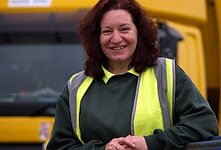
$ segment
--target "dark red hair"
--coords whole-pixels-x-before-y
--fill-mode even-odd
[[[85,71],[86,75],[88,75],[98,79],[103,77],[104,73],[101,66],[103,65],[106,66],[107,64],[107,58],[104,54],[101,48],[100,43],[100,24],[103,16],[107,11],[112,10],[119,10],[117,9],[125,10],[131,14],[133,21],[136,26],[138,33],[138,40],[136,49],[134,55],[133,59],[128,67],[129,68],[134,67],[136,72],[140,73],[146,69],[146,68],[154,65],[158,56],[159,56],[159,51],[156,45],[157,37],[157,30],[155,25],[152,19],[148,13],[134,0],[99,0],[98,2],[88,13],[80,22],[78,28],[79,33],[83,46],[86,51],[87,57],[84,66]]]

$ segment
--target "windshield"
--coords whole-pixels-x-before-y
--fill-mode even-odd
[[[71,43],[49,44],[51,43],[33,44],[29,43],[29,44],[20,43],[18,44],[4,44],[0,45],[0,101],[12,101],[26,98],[31,97],[30,100],[40,100],[37,98],[32,98],[41,95],[57,96],[60,93],[67,81],[73,73],[80,71],[83,67],[84,58],[83,49],[80,43]]]

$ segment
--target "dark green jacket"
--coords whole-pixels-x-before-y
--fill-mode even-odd
[[[81,104],[80,121],[80,125],[82,138],[85,143],[84,145],[78,140],[72,128],[68,101],[69,97],[68,89],[66,86],[60,97],[57,106],[55,121],[51,137],[47,147],[48,150],[62,149],[85,150],[105,149],[105,145],[113,138],[116,138],[122,136],[126,136],[130,134],[130,119],[137,77],[128,73],[123,75],[118,75],[111,78],[107,89],[102,84],[103,80],[97,80],[93,82],[84,96]],[[187,143],[198,141],[208,140],[213,136],[218,135],[218,126],[216,118],[208,103],[201,95],[188,76],[176,65],[176,87],[174,112],[173,121],[173,127],[163,131],[156,129],[153,134],[145,137],[149,150],[163,150],[161,149],[176,150],[183,149]],[[90,97],[93,97],[93,101],[89,101]],[[117,97],[115,101],[113,97]]]

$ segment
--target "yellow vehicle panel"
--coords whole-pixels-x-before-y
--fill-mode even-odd
[[[220,93],[219,96],[220,100],[219,98],[219,119],[220,129],[219,127],[220,131],[220,136],[221,134],[221,1],[219,0],[215,0],[216,6],[215,4],[216,8],[215,7],[216,11],[216,17],[218,29],[218,33],[217,31],[218,35],[219,53],[219,75],[220,73],[219,80],[219,90],[220,88],[219,93]]]
[[[203,46],[202,40],[202,36],[200,31],[199,28],[193,26],[171,22],[167,23],[172,27],[173,27],[182,34],[183,38],[183,40],[179,42],[177,56],[177,60],[180,67],[187,73],[198,88],[205,98],[207,96],[206,93],[207,93],[206,88],[206,81],[205,64]]]
[[[138,0],[142,6],[149,9],[158,17],[171,18],[171,15],[172,16],[177,19],[181,20],[190,19],[194,22],[201,22],[206,20],[206,4],[204,0],[195,0],[191,1],[181,0],[156,0],[152,1],[144,0]],[[92,7],[98,0],[80,0],[82,1],[76,0],[51,0],[51,4],[44,7],[33,6],[27,7],[9,7],[8,3],[12,0],[0,0],[0,13],[19,12],[59,12],[70,11],[74,11],[82,9],[87,9]]]
[[[0,143],[23,143],[21,142],[28,143],[42,143],[46,141],[49,138],[51,130],[53,125],[54,117],[0,117]]]

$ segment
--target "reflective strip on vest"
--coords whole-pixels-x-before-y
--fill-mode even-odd
[[[80,102],[77,100],[79,100],[78,96],[79,98],[78,90],[79,88],[82,84],[86,78],[84,71],[82,71],[78,73],[73,75],[68,82],[69,96],[69,106],[71,119],[72,125],[73,130],[76,135],[81,142],[84,143],[81,138],[80,128],[79,126],[79,122]]]
[[[158,58],[157,63],[155,67],[151,67],[142,73],[138,78],[134,103],[131,120],[131,135],[138,135],[142,136],[151,135],[155,129],[160,129],[164,130],[172,126],[173,111],[173,107],[175,95],[175,64],[174,60],[162,58]],[[94,79],[85,75],[83,71],[72,76],[68,82],[69,94],[69,103],[72,125],[74,132],[82,143],[84,143],[81,137],[79,122],[80,105],[82,97]]]
[[[172,121],[173,115],[173,106],[175,99],[175,82],[176,84],[175,77],[175,61],[171,59],[160,58],[159,57],[157,61],[157,65],[154,69],[158,84],[158,93],[163,113],[164,125],[164,129],[166,129],[172,126],[173,124],[173,119]]]

